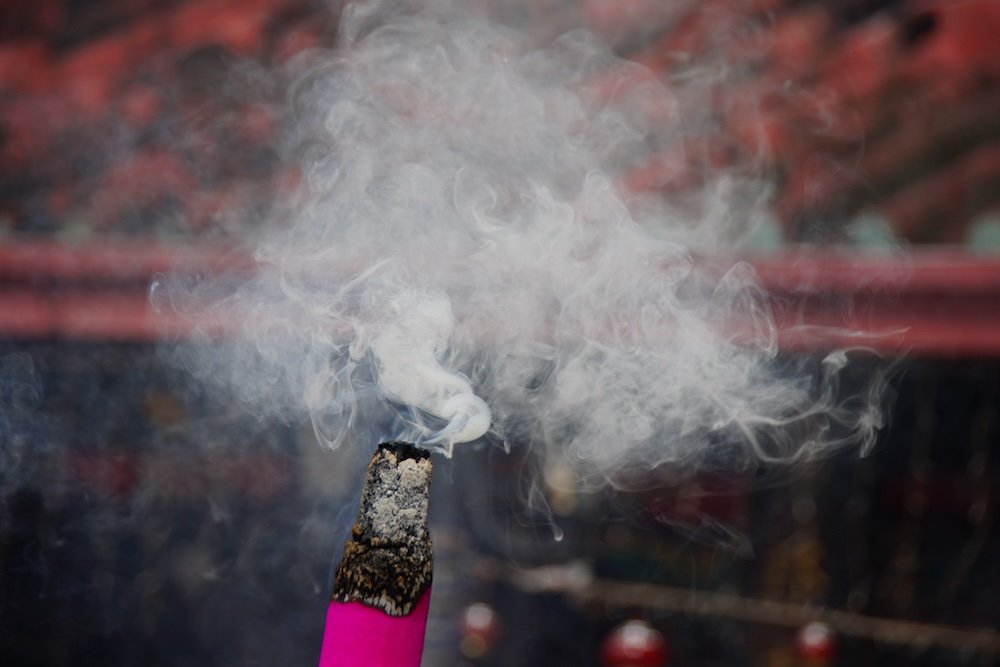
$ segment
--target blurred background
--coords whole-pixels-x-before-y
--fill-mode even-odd
[[[545,0],[524,6],[482,1],[497,20],[529,27],[538,40],[581,25],[645,68],[606,72],[592,83],[612,96],[651,77],[670,83],[721,61],[734,64],[721,87],[702,97],[697,134],[659,148],[618,175],[624,189],[680,199],[713,171],[747,164],[775,184],[769,211],[744,250],[774,302],[784,355],[818,355],[840,339],[801,322],[882,334],[865,341],[893,361],[891,424],[868,457],[846,451],[816,466],[772,467],[689,476],[653,469],[629,486],[643,492],[574,493],[559,464],[485,446],[436,465],[432,526],[438,559],[425,665],[993,665],[1000,655],[1000,540],[995,534],[1000,450],[1000,1],[750,0]],[[223,397],[198,393],[157,352],[163,338],[186,344],[184,318],[148,309],[148,287],[159,274],[244,271],[250,258],[232,249],[268,221],[272,203],[299,182],[286,102],[295,62],[335,46],[340,5],[306,0],[40,0],[0,2],[0,439],[0,654],[4,665],[313,665],[318,657],[330,571],[350,524],[368,442],[333,454],[318,448],[308,427],[257,420]],[[542,491],[549,511],[526,501]]]

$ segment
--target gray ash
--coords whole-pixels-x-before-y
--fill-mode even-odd
[[[432,466],[429,453],[406,442],[381,443],[368,468],[357,520],[335,576],[332,598],[344,602],[359,601],[382,610],[393,616],[402,616],[410,613],[432,581],[433,551],[427,524],[429,487],[432,473]]]

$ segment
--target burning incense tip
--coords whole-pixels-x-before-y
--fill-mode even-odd
[[[428,452],[403,441],[380,444],[367,470],[358,516],[335,577],[331,599],[342,602],[359,602],[381,610],[392,616],[405,616],[412,612],[431,583],[433,552],[427,522],[429,489],[433,467]]]

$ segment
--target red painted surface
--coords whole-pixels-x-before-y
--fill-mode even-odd
[[[891,354],[902,353],[948,356],[1000,356],[1000,258],[978,258],[950,249],[899,254],[854,254],[825,251],[804,251],[745,258],[755,269],[768,294],[782,347],[790,351],[822,350],[841,347],[864,347]],[[224,272],[237,276],[253,269],[249,256],[225,247],[187,247],[137,243],[68,247],[51,242],[0,246],[0,335],[8,338],[143,341],[186,335],[194,326],[222,335],[240,324],[236,320],[210,322],[196,313],[179,314],[166,309],[155,312],[149,306],[148,285],[159,274],[175,271],[205,274]],[[703,264],[725,272],[734,260],[700,259]]]
[[[171,245],[140,240],[122,240],[76,245],[66,244],[51,240],[39,240],[0,245],[0,283],[15,281],[52,282],[110,282],[119,283],[134,282],[147,283],[156,273],[174,271],[194,270],[215,272],[233,270],[249,269],[252,265],[249,255],[227,246],[200,244],[196,246]]]
[[[219,237],[218,226],[253,218],[252,212],[294,187],[298,174],[267,156],[283,122],[281,107],[265,95],[223,96],[217,77],[230,75],[223,63],[247,58],[267,70],[307,48],[333,46],[337,17],[299,0],[184,0],[167,4],[141,0],[75,5],[45,0],[12,8],[0,29],[0,177],[8,186],[0,200],[0,229],[28,237],[75,225],[91,235],[150,237],[163,225],[192,245],[173,247],[139,240],[101,242],[75,247],[48,241],[0,245],[0,336],[138,341],[186,334],[192,318],[148,309],[146,288],[157,273],[249,270],[248,256],[196,240]],[[882,212],[900,237],[915,243],[962,242],[974,218],[1000,206],[1000,39],[1000,5],[994,0],[903,0],[887,10],[849,21],[836,3],[794,3],[783,0],[667,4],[644,0],[611,3],[579,0],[579,17],[633,63],[613,66],[580,85],[586,95],[620,102],[636,89],[663,84],[672,93],[688,67],[740,63],[691,108],[684,95],[655,95],[638,110],[653,126],[696,114],[712,116],[711,130],[679,136],[617,175],[627,189],[670,195],[703,186],[704,174],[749,164],[776,183],[774,209],[790,239],[802,237],[809,220],[846,220],[867,208]],[[906,351],[934,355],[1000,355],[998,264],[943,249],[888,256],[793,251],[750,260],[772,297],[780,343],[789,350],[860,344],[891,353]],[[233,322],[213,325],[221,335]]]
[[[670,24],[663,38],[628,56],[649,68],[647,75],[611,73],[599,75],[596,86],[619,97],[652,78],[669,81],[681,63],[752,63],[752,75],[722,80],[708,106],[721,125],[719,131],[696,137],[701,148],[670,145],[623,175],[620,181],[633,190],[670,192],[690,186],[685,177],[715,165],[704,160],[718,145],[778,181],[774,207],[792,239],[803,233],[803,225],[815,220],[831,229],[865,209],[885,212],[899,237],[918,243],[950,243],[963,241],[969,222],[1000,203],[996,184],[1000,170],[991,156],[1000,144],[996,91],[1000,76],[1000,5],[993,0],[963,0],[954,2],[910,1],[847,25],[834,19],[837,4],[772,2],[768,8],[749,3],[694,3]],[[629,21],[640,27],[643,17],[631,12],[614,13],[591,13],[596,25]],[[647,122],[667,122],[661,108],[649,107]]]
[[[775,208],[791,241],[809,237],[808,226],[818,224],[833,232],[863,210],[881,210],[900,237],[919,244],[963,241],[973,219],[1000,206],[996,152],[999,145],[1000,5],[994,0],[901,0],[881,11],[857,16],[861,3],[795,3],[788,0],[665,2],[578,0],[578,17],[632,63],[613,65],[580,86],[590,95],[621,101],[637,89],[663,84],[669,93],[644,100],[640,112],[651,126],[672,126],[679,118],[710,117],[709,128],[658,145],[658,153],[624,166],[617,179],[633,190],[669,194],[696,186],[705,170],[729,167],[752,168],[776,183]],[[70,224],[136,234],[175,224],[192,237],[263,205],[281,185],[281,166],[267,154],[282,118],[266,95],[225,96],[217,79],[228,76],[225,63],[246,59],[269,71],[305,49],[334,47],[337,1],[329,13],[301,0],[183,0],[166,4],[143,0],[69,4],[44,0],[10,9],[0,30],[0,177],[9,185],[0,199],[0,229],[35,231]],[[691,71],[721,72],[730,72],[689,101],[681,85]],[[234,133],[255,168],[244,169],[244,156],[225,161]],[[166,201],[170,216],[155,215]]]

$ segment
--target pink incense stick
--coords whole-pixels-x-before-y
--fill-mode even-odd
[[[432,572],[432,546],[427,525],[428,496],[432,469],[429,453],[406,442],[381,443],[368,467],[357,520],[335,576],[320,659],[319,667],[420,667],[429,607]]]
[[[383,611],[358,602],[343,603],[333,600],[329,605],[319,667],[416,667],[420,665],[424,643],[430,596],[429,589],[411,613],[401,617],[390,616]]]

